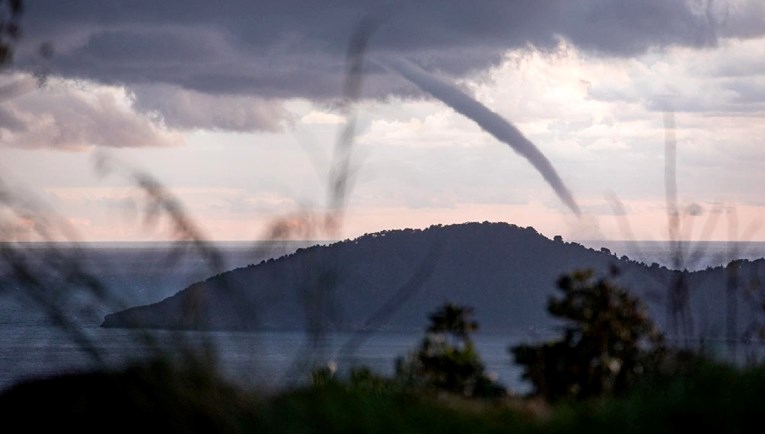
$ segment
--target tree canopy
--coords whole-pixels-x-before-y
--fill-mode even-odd
[[[657,357],[663,353],[663,337],[648,316],[640,301],[605,278],[595,279],[593,271],[578,271],[558,279],[559,298],[553,297],[548,301],[548,311],[554,316],[564,321],[561,339],[537,345],[521,345],[510,348],[517,363],[525,368],[524,377],[532,382],[536,393],[553,400],[567,397],[580,398],[624,391],[642,375],[657,365]]]
[[[471,318],[473,308],[447,303],[429,315],[430,323],[426,329],[427,333],[417,350],[404,359],[400,357],[396,363],[396,376],[404,385],[416,388],[442,390],[468,397],[490,397],[505,394],[504,388],[496,383],[486,374],[484,365],[476,350],[471,336],[478,328],[478,323]]]

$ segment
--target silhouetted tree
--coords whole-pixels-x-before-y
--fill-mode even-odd
[[[450,303],[447,303],[437,311],[429,315],[430,323],[427,332],[433,334],[442,334],[446,336],[451,336],[465,343],[472,343],[470,334],[478,329],[478,323],[469,318],[473,312],[472,307],[461,306]]]
[[[577,271],[570,275],[563,275],[558,282],[558,288],[562,294],[561,298],[551,298],[548,303],[548,311],[554,316],[564,320],[563,335],[559,340],[538,345],[519,345],[510,349],[517,363],[525,368],[524,378],[530,380],[538,394],[552,400],[568,397],[575,398],[622,392],[637,381],[639,377],[659,365],[663,349],[663,338],[647,315],[640,301],[621,288],[604,278],[595,280],[592,271]]]
[[[427,333],[419,348],[405,359],[399,358],[396,363],[396,376],[406,386],[418,388],[430,388],[447,391],[468,397],[488,397],[505,395],[504,388],[496,383],[486,375],[484,366],[476,350],[470,334],[478,329],[478,324],[470,318],[473,308],[447,303],[435,312],[429,315],[430,324],[427,328]]]

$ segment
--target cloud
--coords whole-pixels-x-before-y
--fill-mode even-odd
[[[239,132],[266,131],[281,131],[289,118],[289,113],[285,110],[280,101],[266,100],[250,97],[206,94],[167,85],[150,85],[133,87],[136,102],[135,107],[138,111],[155,115],[160,118],[170,128],[187,130],[194,129],[221,130]]]
[[[556,52],[562,38],[578,49],[597,56],[622,57],[638,55],[656,47],[712,47],[732,38],[757,38],[765,33],[765,5],[755,0],[734,0],[713,3],[694,0],[649,0],[638,2],[607,0],[516,2],[493,0],[477,2],[463,0],[389,1],[365,0],[321,4],[308,0],[227,1],[225,5],[205,0],[164,0],[161,5],[149,0],[125,2],[39,0],[29,3],[23,20],[24,36],[17,47],[16,68],[37,74],[40,70],[39,46],[44,42],[52,42],[54,53],[44,67],[53,76],[124,87],[133,93],[135,109],[164,123],[168,128],[181,130],[202,129],[239,132],[280,131],[294,121],[281,102],[296,98],[330,103],[342,95],[347,45],[363,17],[373,16],[379,24],[369,43],[369,56],[401,55],[449,79],[460,79],[504,62],[507,51],[533,47],[542,52]],[[392,96],[423,96],[417,88],[380,67],[368,63],[363,88],[363,96],[380,100]],[[629,98],[602,84],[593,89],[593,95],[603,98]],[[721,68],[716,74],[746,74],[738,68]],[[741,54],[737,64],[758,64]],[[742,101],[760,93],[759,88],[738,98]],[[12,124],[9,113],[0,113],[0,119]],[[0,89],[0,100],[14,89]],[[727,93],[745,90],[742,83]],[[692,100],[688,106],[712,103]]]
[[[37,88],[36,81],[30,77],[17,75],[0,84],[0,102],[4,102],[25,94]]]
[[[614,62],[611,74],[595,76],[588,89],[589,96],[599,101],[637,103],[653,111],[663,111],[670,107],[676,111],[707,113],[740,113],[765,111],[765,64],[761,59],[765,58],[765,36],[748,40],[725,40],[715,49],[695,50],[684,47],[673,47],[661,50],[653,50],[618,66]]]
[[[616,151],[621,150],[626,150],[630,149],[630,145],[621,140],[613,138],[608,139],[606,138],[601,138],[593,141],[591,145],[587,146],[587,149],[591,151],[599,151],[612,150]]]
[[[319,111],[314,110],[303,116],[300,120],[303,123],[309,125],[337,125],[345,123],[345,118],[342,116],[336,114]]]
[[[278,215],[293,212],[299,209],[299,204],[293,199],[274,192],[264,192],[256,195],[242,193],[226,198],[226,204],[224,208],[217,205],[213,208],[219,208],[227,214],[231,214],[235,215],[239,214],[252,215]]]
[[[36,80],[27,74],[7,74],[0,77],[0,89],[17,89],[11,98],[6,100],[0,110],[0,146],[31,149],[50,148],[69,150],[80,150],[93,146],[116,147],[158,147],[178,145],[183,141],[182,136],[148,117],[134,111],[132,95],[123,87],[107,86],[60,79],[50,80],[46,86],[38,88],[31,84]]]
[[[480,131],[472,122],[448,108],[427,106],[433,111],[429,114],[421,115],[415,112],[406,119],[390,119],[386,118],[374,119],[357,139],[358,143],[362,145],[433,148],[452,147],[478,147],[494,145],[495,143],[488,134],[475,134]],[[406,112],[409,104],[402,102],[397,106],[402,107],[402,112]]]
[[[466,82],[472,94],[495,111],[516,121],[520,129],[549,156],[560,161],[590,162],[607,159],[614,165],[616,159],[636,161],[654,160],[656,152],[663,153],[663,126],[660,121],[662,111],[670,106],[678,115],[677,131],[684,162],[695,165],[716,165],[744,151],[748,143],[760,143],[762,123],[757,121],[765,110],[765,71],[754,68],[754,63],[742,64],[736,77],[720,76],[720,65],[743,58],[744,53],[758,53],[765,49],[765,37],[749,40],[731,40],[714,49],[696,50],[680,47],[653,50],[632,58],[603,58],[581,51],[563,41],[556,50],[517,49],[507,53],[503,62]],[[746,158],[763,154],[756,144]]]
[[[25,36],[18,50],[18,66],[32,69],[37,48],[42,41],[53,41],[55,52],[50,65],[52,73],[113,84],[167,84],[206,94],[246,94],[269,98],[306,98],[314,100],[333,99],[341,94],[345,51],[355,27],[366,16],[378,17],[380,25],[369,44],[370,55],[394,54],[416,59],[426,68],[455,79],[497,63],[508,49],[533,45],[542,49],[555,48],[560,36],[582,49],[610,56],[634,56],[656,46],[709,47],[719,43],[720,38],[751,38],[765,33],[765,5],[756,0],[736,0],[717,2],[650,0],[640,1],[606,0],[510,2],[506,1],[430,0],[414,2],[402,0],[365,0],[319,3],[309,0],[228,1],[224,4],[207,0],[106,2],[99,0],[62,1],[42,0],[29,3],[24,19]],[[367,96],[410,95],[417,90],[379,68],[371,67],[364,87]]]

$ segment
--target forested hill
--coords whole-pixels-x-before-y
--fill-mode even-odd
[[[356,239],[299,250],[293,254],[230,271],[195,284],[156,304],[136,307],[105,316],[103,327],[135,327],[181,329],[290,330],[321,327],[331,330],[421,330],[428,314],[445,301],[473,306],[482,330],[492,332],[522,332],[530,328],[551,326],[552,322],[546,312],[546,304],[560,275],[579,269],[593,269],[604,275],[618,269],[617,281],[645,300],[651,313],[660,324],[665,324],[667,289],[681,273],[657,266],[649,266],[574,243],[548,239],[534,230],[504,223],[484,222],[432,227],[422,230],[397,230],[368,234]],[[696,332],[719,336],[724,334],[726,306],[726,288],[732,274],[719,268],[684,274],[691,292],[691,320]],[[758,319],[755,302],[744,296],[744,284],[736,290],[738,327],[743,329]],[[765,260],[736,262],[737,280],[752,286],[765,269]]]

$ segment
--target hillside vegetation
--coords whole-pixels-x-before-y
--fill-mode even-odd
[[[413,331],[420,328],[422,318],[446,301],[473,307],[483,331],[492,333],[525,332],[530,328],[550,327],[555,324],[544,308],[559,275],[579,269],[589,269],[599,274],[618,272],[613,282],[630,290],[645,302],[653,319],[663,327],[667,321],[667,293],[679,281],[689,292],[689,317],[695,334],[711,337],[725,336],[726,318],[725,292],[730,282],[730,270],[722,267],[693,272],[669,270],[655,264],[647,265],[603,251],[589,249],[577,243],[548,239],[534,230],[503,223],[484,222],[432,227],[424,230],[394,230],[365,235],[356,239],[299,250],[293,254],[230,271],[197,283],[158,303],[134,308],[108,315],[103,322],[104,327],[134,327],[178,329],[281,330],[380,330]],[[760,274],[765,276],[765,260],[735,262],[736,275],[741,283],[756,289]],[[742,297],[736,301],[740,334],[760,316],[759,306]]]

